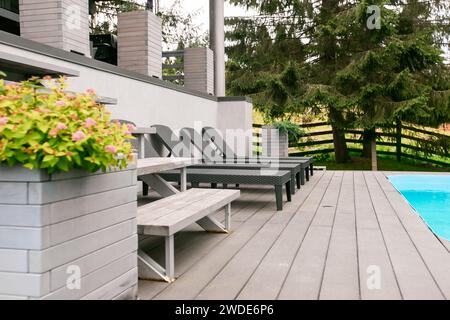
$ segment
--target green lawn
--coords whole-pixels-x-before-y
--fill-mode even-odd
[[[390,158],[378,157],[378,170],[383,171],[425,171],[446,172],[450,172],[450,168],[437,167],[437,166],[415,162],[408,160],[403,160],[399,162],[394,159]],[[371,170],[371,164],[370,159],[359,157],[352,157],[352,161],[348,163],[342,164],[338,164],[332,159],[324,161],[317,160],[314,165],[321,166],[325,166],[329,170]]]

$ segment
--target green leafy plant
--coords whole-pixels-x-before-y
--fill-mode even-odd
[[[306,131],[302,129],[299,125],[292,122],[288,120],[284,120],[280,121],[277,121],[271,124],[275,127],[275,128],[279,130],[279,132],[283,134],[284,133],[288,134],[290,144],[291,143],[298,143],[298,140],[302,137],[303,137],[307,135]]]
[[[132,139],[132,126],[111,122],[109,113],[104,106],[97,103],[95,93],[91,88],[85,94],[76,94],[63,91],[66,87],[64,77],[52,82],[50,78],[39,79],[33,78],[29,80],[15,84],[7,84],[0,79],[0,163],[6,163],[11,166],[20,164],[29,169],[44,169],[51,173],[76,169],[84,169],[90,172],[126,167],[129,162],[133,161],[133,151],[128,139]],[[49,89],[42,86],[43,81],[53,84]]]

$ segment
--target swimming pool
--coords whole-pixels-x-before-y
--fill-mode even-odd
[[[388,177],[393,186],[401,193],[425,221],[433,232],[440,237],[450,241],[450,175],[417,175],[392,175]]]

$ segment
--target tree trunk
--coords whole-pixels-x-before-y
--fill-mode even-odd
[[[377,171],[378,169],[377,158],[376,143],[376,139],[372,139],[374,140],[371,143],[371,165],[372,171]]]
[[[345,132],[339,124],[343,124],[345,122],[343,116],[341,112],[333,107],[329,107],[329,119],[332,127],[334,148],[335,152],[335,159],[337,163],[347,163],[350,159],[345,137]]]
[[[346,142],[345,138],[345,134],[343,130],[333,125],[332,124],[333,138],[335,153],[335,159],[337,163],[345,163],[349,161],[350,159]]]
[[[363,135],[363,147],[362,156],[366,158],[371,158],[372,150],[371,152],[372,143],[375,139],[375,129],[365,129]]]

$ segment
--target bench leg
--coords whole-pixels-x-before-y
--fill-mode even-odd
[[[292,185],[292,181],[285,183],[286,189],[287,199],[290,203],[291,199],[292,201],[291,196],[292,194],[291,189]],[[295,186],[294,187],[295,189]]]
[[[214,218],[209,216],[207,216],[197,221],[197,224],[201,227],[206,231],[208,232],[221,233],[226,233],[228,232],[225,226]]]
[[[296,180],[297,188],[300,189],[301,187],[301,180],[300,173],[299,171],[296,175]]]
[[[144,181],[143,183],[143,196],[148,196],[149,191],[149,187]]]
[[[213,189],[217,189],[217,185],[218,187],[217,183],[211,183],[211,188]]]
[[[173,235],[171,241],[166,238],[166,262],[166,268],[164,268],[154,260],[146,253],[142,249],[138,249],[138,259],[143,262],[143,264],[155,273],[162,279],[167,282],[171,283],[175,280],[174,273],[174,258]],[[167,248],[168,245],[172,245],[172,248]],[[171,259],[167,259],[167,257],[172,255]]]
[[[191,182],[192,189],[193,188],[199,188],[200,184],[199,182]]]
[[[165,237],[165,262],[166,276],[170,279],[175,279],[174,262],[174,235],[169,236]]]
[[[305,185],[306,181],[305,180],[305,172],[306,171],[302,170],[300,172],[300,177],[301,185]]]
[[[283,206],[283,194],[282,196],[283,190],[283,186],[281,185],[275,185],[275,190],[276,202],[276,206],[278,211],[281,211]]]
[[[225,208],[225,229],[229,232],[231,229],[231,203],[229,203]]]
[[[227,189],[228,188],[228,184],[223,184],[223,189]]]
[[[166,197],[179,193],[179,191],[166,181],[163,179],[157,174],[150,174],[140,177],[140,179],[150,186],[159,194],[164,197]]]
[[[296,192],[296,176],[295,174],[291,174],[290,189],[290,193],[294,195]]]
[[[309,172],[310,174],[309,169],[308,167],[305,171],[306,175],[306,180],[309,181],[310,179],[310,177]]]
[[[183,192],[187,190],[187,168],[181,168],[180,171],[180,188],[181,192]]]
[[[312,163],[310,166],[310,173],[312,177],[314,174],[314,166]]]

